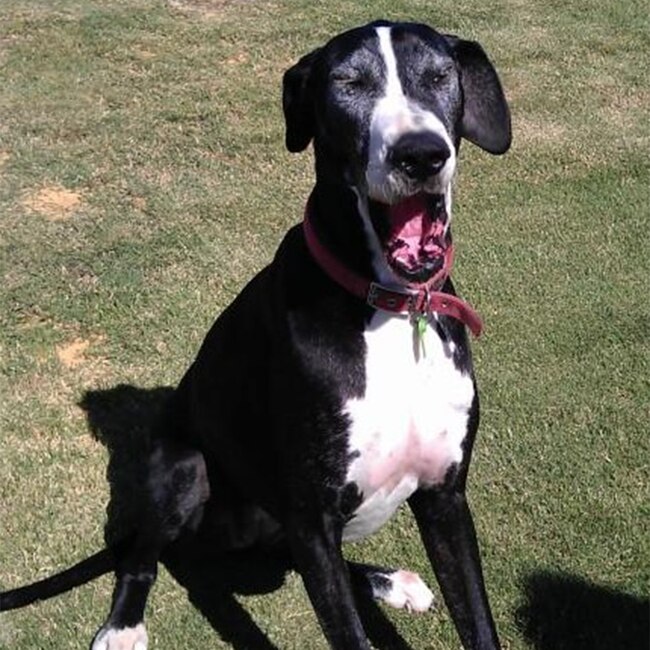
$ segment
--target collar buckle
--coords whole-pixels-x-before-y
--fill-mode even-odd
[[[390,289],[375,282],[370,282],[366,298],[367,304],[376,309],[391,312],[407,312],[411,313],[419,308],[420,299],[420,293],[402,289]]]

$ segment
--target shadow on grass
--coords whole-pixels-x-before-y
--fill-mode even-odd
[[[517,612],[517,623],[528,642],[537,650],[647,650],[650,645],[650,609],[648,601],[605,587],[592,584],[578,577],[558,573],[540,572],[529,576],[524,586],[525,601]]]
[[[250,550],[224,554],[216,552],[206,527],[200,527],[196,535],[186,536],[167,549],[162,558],[162,562],[177,582],[187,590],[189,600],[202,614],[223,640],[231,644],[235,650],[278,650],[255,623],[249,613],[235,598],[235,594],[249,595],[269,593],[281,587],[291,566],[289,554],[281,550]],[[144,389],[128,385],[119,385],[113,388],[86,392],[79,405],[85,412],[92,435],[105,446],[109,453],[107,476],[110,487],[110,498],[107,510],[106,538],[108,542],[120,539],[134,529],[142,503],[142,479],[151,428],[174,389],[168,387]],[[391,622],[369,596],[359,593],[357,597],[359,612],[369,638],[377,650],[411,650]]]
[[[133,386],[121,384],[109,389],[86,392],[78,405],[85,411],[89,427],[93,436],[107,448],[109,454],[107,477],[110,489],[110,497],[107,509],[107,521],[105,533],[107,542],[115,541],[132,529],[141,510],[142,498],[142,479],[145,469],[145,456],[149,445],[151,428],[162,408],[173,392],[172,387],[160,387],[152,389],[141,389]]]

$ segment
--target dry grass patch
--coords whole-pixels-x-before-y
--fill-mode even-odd
[[[22,201],[22,205],[29,210],[38,214],[50,221],[62,221],[68,219],[78,210],[81,205],[82,199],[80,193],[75,192],[61,186],[54,185],[43,188],[37,192],[28,196]]]
[[[74,368],[86,361],[85,354],[91,344],[91,340],[80,339],[76,339],[73,341],[56,347],[56,354],[61,364],[67,368]]]
[[[194,15],[205,18],[211,18],[218,17],[224,9],[234,4],[240,4],[245,0],[168,0],[168,4],[172,9],[185,14]]]
[[[645,140],[647,144],[647,125],[650,121],[650,91],[646,88],[633,88],[626,92],[616,92],[616,88],[612,89],[603,88],[601,92],[603,99],[603,106],[601,110],[605,118],[612,123],[615,127],[625,131],[639,132],[639,124],[646,124],[646,128],[642,130],[645,134]]]
[[[11,643],[15,636],[14,626],[8,621],[4,617],[0,619],[0,647],[11,647]]]
[[[560,145],[566,143],[568,127],[557,122],[546,120],[539,116],[526,115],[522,112],[517,114],[513,119],[513,126],[516,136],[513,145],[516,149],[523,145]]]
[[[76,337],[55,347],[56,358],[64,371],[72,371],[74,375],[74,383],[83,386],[91,386],[108,377],[111,373],[111,364],[106,358],[97,353],[97,348],[101,347],[106,341],[106,337],[102,335],[94,335],[87,338]]]

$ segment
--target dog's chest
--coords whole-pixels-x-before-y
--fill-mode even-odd
[[[362,502],[344,529],[344,539],[351,540],[363,537],[377,530],[419,486],[432,486],[442,482],[449,468],[462,460],[462,443],[466,435],[469,413],[474,395],[473,379],[455,366],[449,345],[444,345],[434,328],[429,326],[424,337],[424,354],[409,318],[392,316],[377,312],[364,334],[367,346],[366,365],[366,390],[363,398],[349,400],[344,408],[350,422],[348,449],[352,459],[348,468],[347,480],[355,483],[362,495]]]

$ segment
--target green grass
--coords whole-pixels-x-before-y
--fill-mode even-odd
[[[279,92],[281,74],[297,57],[341,29],[378,17],[416,19],[482,42],[499,68],[513,111],[514,145],[507,157],[497,159],[464,145],[455,203],[456,283],[485,318],[488,333],[474,348],[484,411],[470,484],[491,601],[505,648],[547,650],[639,650],[648,646],[646,598],[650,589],[649,483],[650,357],[649,93],[647,13],[640,2],[452,2],[232,2],[76,1],[3,0],[0,28],[0,587],[15,586],[70,563],[102,545],[109,494],[107,449],[93,434],[80,403],[88,390],[104,396],[121,383],[139,388],[141,397],[154,387],[174,385],[191,360],[208,326],[252,274],[269,260],[285,228],[298,220],[312,179],[310,155],[292,156],[284,151]],[[111,581],[105,578],[55,600],[0,617],[0,647],[14,650],[85,647],[108,609]],[[202,616],[164,570],[150,600],[148,617],[152,648],[273,647],[249,642]],[[237,595],[228,612],[245,612],[277,648],[325,648],[299,579],[291,573],[282,587],[267,595]],[[408,513],[403,512],[375,538],[349,549],[350,556],[417,569],[433,584]],[[424,616],[385,612],[413,649],[452,650],[459,645],[448,616],[443,608]],[[45,201],[67,197],[74,203],[68,210]]]

